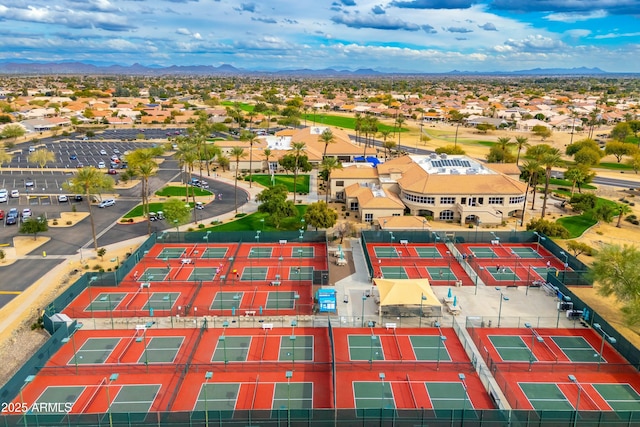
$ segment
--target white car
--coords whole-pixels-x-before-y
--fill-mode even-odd
[[[19,198],[20,196],[20,194],[18,190],[12,190],[10,194],[10,197],[13,198]]]
[[[22,218],[30,218],[32,216],[32,212],[31,209],[27,208],[24,208],[22,212]]]
[[[59,203],[68,202],[68,197],[65,195],[58,195],[58,201]]]
[[[8,192],[6,189],[0,189],[0,202],[7,202]]]
[[[107,154],[106,150],[102,149],[101,151],[100,149],[100,155],[107,155]]]
[[[115,154],[111,156],[111,161],[115,161],[120,159],[119,158],[118,155],[115,155]]]
[[[117,149],[113,149],[113,152],[116,154],[120,154],[120,151],[116,148]]]
[[[98,164],[98,168],[101,169],[107,168],[106,167],[106,165],[104,161],[100,161]]]
[[[115,201],[114,199],[106,199],[99,203],[98,207],[100,208],[104,208],[112,206],[114,206],[116,202]]]

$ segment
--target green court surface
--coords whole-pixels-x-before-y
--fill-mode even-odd
[[[210,268],[194,267],[187,281],[212,281],[216,274],[217,268]]]
[[[350,360],[372,361],[384,360],[384,354],[382,349],[380,337],[376,335],[349,335],[348,338]]]
[[[439,336],[425,336],[422,335],[418,336],[409,336],[415,354],[416,360],[429,361],[452,361],[446,347],[446,340],[444,343]]]
[[[181,258],[185,253],[185,248],[164,248],[156,258],[159,259],[165,259],[163,258],[174,259]]]
[[[375,382],[369,381],[356,381],[352,383],[356,409],[365,409],[384,408],[395,409],[395,402],[392,388],[390,382],[385,382],[379,381]]]
[[[279,359],[281,361],[313,361],[313,336],[295,335],[289,336],[281,336],[280,346]]]
[[[237,383],[203,383],[194,407],[194,411],[206,411],[234,411],[241,384]]]
[[[458,280],[457,276],[454,273],[449,267],[426,267],[426,268],[431,280]]]
[[[398,258],[398,254],[395,249],[396,248],[390,247],[375,247],[373,248],[377,258]]]
[[[490,335],[488,337],[503,361],[516,362],[520,362],[524,361],[528,362],[532,361],[537,361],[537,358],[533,354],[522,338],[520,336],[500,335]]]
[[[315,251],[313,247],[305,246],[301,246],[299,247],[293,247],[292,250],[292,258],[314,258],[315,256]]]
[[[267,298],[266,309],[291,309],[295,308],[296,292],[282,291],[269,291]]]
[[[577,336],[552,336],[550,337],[571,362],[591,362],[596,363],[600,361],[605,362],[607,361],[603,358],[593,356],[595,355],[599,355],[599,351],[596,351],[583,337]]]
[[[111,311],[115,309],[127,295],[127,293],[117,293],[101,293],[93,299],[93,301],[86,307],[84,311]]]
[[[268,272],[268,267],[244,267],[241,275],[240,280],[244,281],[257,280],[266,280]]]
[[[68,365],[81,364],[102,364],[107,360],[120,341],[120,338],[89,338],[76,352],[75,356],[71,358],[71,360],[67,362]]]
[[[137,362],[146,364],[151,363],[172,363],[175,359],[184,340],[184,337],[157,337],[147,338],[146,347],[144,341],[144,337],[138,337],[137,342],[143,343],[142,353]]]
[[[475,258],[496,258],[497,256],[496,254],[491,247],[470,247],[469,249],[473,254]]]
[[[155,267],[151,268],[147,268],[141,276],[139,276],[137,280],[141,282],[159,282],[166,281],[168,276],[170,272],[170,268],[160,267]]]
[[[521,389],[535,410],[554,411],[573,411],[574,407],[567,399],[556,383],[518,383]]]
[[[234,308],[238,309],[241,303],[243,296],[243,292],[217,292],[213,301],[209,309],[230,310]]]
[[[217,247],[207,247],[204,252],[202,256],[202,258],[206,258],[208,259],[212,258],[217,259],[221,259],[226,258],[226,257],[228,250],[227,248]]]
[[[408,279],[408,276],[404,267],[381,267],[380,269],[382,273],[383,278],[388,279]]]
[[[180,292],[152,292],[148,297],[148,299],[143,306],[142,309],[147,310],[151,308],[155,310],[169,310],[173,308],[176,304],[177,300],[180,296]]]
[[[593,388],[598,392],[611,408],[615,411],[636,411],[640,410],[640,395],[628,384],[592,384]]]
[[[150,409],[161,387],[159,384],[146,384],[142,385],[125,385],[121,386],[116,396],[112,399],[111,408],[111,413],[118,414],[136,413],[141,414],[146,414]]]
[[[498,267],[487,267],[486,270],[493,278],[494,280],[499,281],[510,281],[519,280],[519,278],[515,272],[509,267],[500,267],[498,271]]]
[[[300,267],[289,267],[289,280],[313,280],[313,274],[314,268],[309,266],[304,266]]]
[[[547,273],[551,271],[554,272],[556,271],[554,267],[550,269],[546,267],[531,267],[532,270],[543,279],[546,280],[547,276]]]
[[[311,409],[313,406],[313,383],[309,382],[297,382],[283,383],[279,382],[275,384],[272,408],[275,410],[280,409]],[[293,377],[295,379],[295,372]]]
[[[252,338],[249,336],[231,336],[221,335],[218,339],[214,353],[212,357],[212,361],[217,362],[243,362],[247,360],[249,350]]]
[[[38,398],[34,402],[34,404],[46,404],[47,410],[43,414],[66,414],[68,409],[74,409],[75,403],[86,388],[85,386],[48,386]],[[54,403],[57,405],[50,405],[50,403]]]
[[[521,258],[534,259],[542,258],[542,257],[535,249],[528,247],[511,247],[511,252]]]
[[[462,408],[472,409],[473,407],[472,403],[468,396],[467,392],[462,384],[457,382],[425,382],[424,384],[426,388],[434,409],[464,409]]]
[[[248,258],[256,259],[263,258],[271,258],[273,253],[274,248],[270,247],[264,247],[260,246],[262,247],[254,247],[250,249]]]
[[[415,249],[419,257],[424,258],[442,258],[442,256],[438,250],[434,247],[415,247]]]

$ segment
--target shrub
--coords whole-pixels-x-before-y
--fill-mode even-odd
[[[201,224],[198,225],[198,228],[201,229],[205,228],[205,225],[201,223]]]
[[[52,224],[54,225],[58,225],[58,221],[54,219]]]
[[[72,225],[72,221],[66,221],[66,225]]]

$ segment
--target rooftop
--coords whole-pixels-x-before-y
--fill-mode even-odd
[[[466,156],[458,155],[432,154],[428,156],[412,155],[408,156],[426,172],[431,175],[494,175],[496,173],[479,162]]]

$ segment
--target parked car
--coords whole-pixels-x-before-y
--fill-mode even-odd
[[[108,174],[111,175],[117,175],[118,173],[116,169],[112,168],[111,167],[108,171]]]
[[[13,225],[17,224],[17,217],[13,217],[7,216],[5,220],[5,225]]]
[[[102,169],[106,168],[106,166],[105,162],[101,161],[98,164],[98,169]]]
[[[98,207],[100,208],[104,208],[112,206],[114,206],[116,202],[115,201],[114,199],[106,199],[99,203]]]
[[[30,146],[28,150],[31,153],[35,152],[36,149],[35,146]]]
[[[32,216],[32,212],[30,208],[24,208],[22,211],[22,218],[28,218]]]
[[[34,187],[34,181],[32,179],[29,179],[25,180],[25,187],[30,188],[30,187]]]
[[[204,209],[204,204],[201,202],[196,202],[195,207],[195,209],[200,210]]]
[[[11,208],[7,214],[7,217],[18,217],[18,209],[16,208]]]
[[[115,161],[114,162],[119,160],[119,159],[118,155],[115,155],[115,154],[111,156],[111,161]]]
[[[71,154],[69,157],[70,160],[75,160],[73,161],[77,160],[77,155],[75,154]]]
[[[2,210],[0,210],[0,220],[5,218],[5,212]]]
[[[75,195],[73,199],[75,202],[79,202],[83,201],[83,196],[81,195]]]
[[[13,198],[19,198],[20,196],[20,194],[18,190],[12,190],[10,194],[10,197]]]
[[[0,202],[7,202],[8,192],[6,189],[0,189]]]
[[[68,202],[68,197],[65,195],[58,195],[58,202],[61,203]]]
[[[101,150],[100,151],[100,155],[107,155],[107,151],[103,149]]]
[[[120,151],[116,148],[112,150],[114,151],[113,152],[116,154],[120,154]]]

